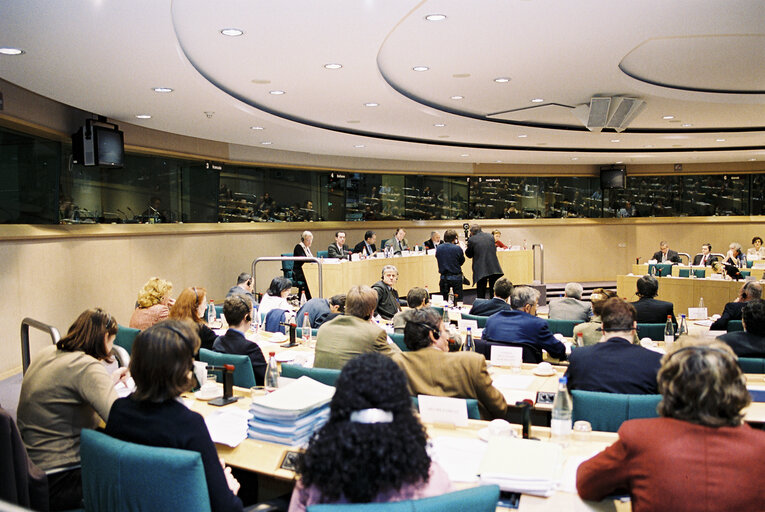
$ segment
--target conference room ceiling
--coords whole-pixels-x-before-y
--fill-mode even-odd
[[[125,2],[104,0],[0,1],[0,47],[21,48],[22,55],[0,55],[0,78],[60,102],[115,120],[173,133],[273,151],[283,151],[362,158],[465,163],[601,164],[622,162],[628,164],[765,161],[765,4],[760,0],[640,0],[502,0],[492,1],[336,0],[329,2],[285,0],[134,0]],[[572,110],[596,97],[636,97],[646,104],[624,131],[589,131]],[[223,29],[241,29],[240,36],[224,36]],[[445,15],[445,19],[428,21],[428,15]],[[157,87],[172,88],[172,92],[154,92]]]

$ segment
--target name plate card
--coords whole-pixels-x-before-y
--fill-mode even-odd
[[[702,308],[688,308],[688,320],[704,320],[708,318],[708,312],[706,307]]]
[[[360,254],[358,253],[355,253],[351,254],[351,261],[360,261]]]
[[[436,249],[428,249],[426,252],[427,255],[435,255],[436,253]]]
[[[423,395],[418,395],[418,403],[421,420],[426,423],[438,423],[459,426],[467,426],[468,422],[466,399]]]
[[[496,345],[492,345],[491,348],[490,359],[493,366],[510,367],[514,367],[519,368],[522,363],[522,347],[504,347]]]

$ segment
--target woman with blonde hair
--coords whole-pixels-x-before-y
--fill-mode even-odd
[[[191,321],[197,327],[197,331],[201,341],[201,348],[212,350],[213,344],[218,336],[211,328],[206,325],[204,318],[208,303],[206,293],[206,289],[201,287],[190,287],[183,290],[175,302],[170,311],[169,318],[174,319]]]
[[[765,503],[765,490],[760,479],[765,472],[765,432],[753,429],[743,422],[743,410],[751,401],[745,378],[730,347],[719,341],[703,341],[680,345],[662,358],[662,365],[657,377],[662,399],[657,408],[660,417],[626,421],[619,429],[619,439],[604,451],[580,465],[577,472],[577,490],[582,499],[597,501],[618,490],[629,492],[634,512],[671,510],[677,512],[705,510],[760,511]]]
[[[129,323],[129,327],[143,330],[165,319],[169,316],[169,311],[173,304],[171,294],[173,286],[171,282],[162,279],[157,277],[152,277],[143,286],[138,295],[135,309]]]

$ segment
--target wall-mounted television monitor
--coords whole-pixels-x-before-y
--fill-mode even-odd
[[[600,171],[601,189],[622,189],[626,188],[626,166],[608,166],[606,167],[601,167]]]
[[[87,120],[86,125],[72,135],[72,141],[73,163],[80,164],[84,166],[95,166],[115,168],[122,168],[124,164],[124,133],[118,129],[117,125],[98,121],[102,124],[93,124],[93,120]],[[100,125],[105,124],[109,126]]]

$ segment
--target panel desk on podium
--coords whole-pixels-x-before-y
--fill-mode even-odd
[[[398,269],[399,277],[396,288],[402,298],[413,287],[427,287],[431,293],[439,293],[439,275],[435,255],[419,254],[389,258],[370,258],[359,261],[351,261],[325,260],[323,266],[323,297],[329,297],[336,294],[346,293],[353,285],[371,285],[381,279],[382,268],[386,265],[393,265]],[[505,276],[515,284],[527,284],[533,281],[533,251],[509,251],[497,251],[497,255]],[[314,296],[319,296],[318,279],[318,265],[306,263],[303,268],[309,288]],[[468,279],[472,279],[471,259],[467,258],[462,271]]]
[[[671,270],[671,275],[674,277],[680,277],[680,269],[697,270],[703,268],[705,272],[704,277],[708,278],[712,273],[712,268],[709,266],[704,267],[696,266],[695,267],[684,265],[672,265]],[[649,269],[649,264],[632,264],[632,273],[636,275],[644,275],[648,273]],[[743,268],[740,270],[750,272],[750,275],[758,279],[762,279],[765,269],[761,268]]]

